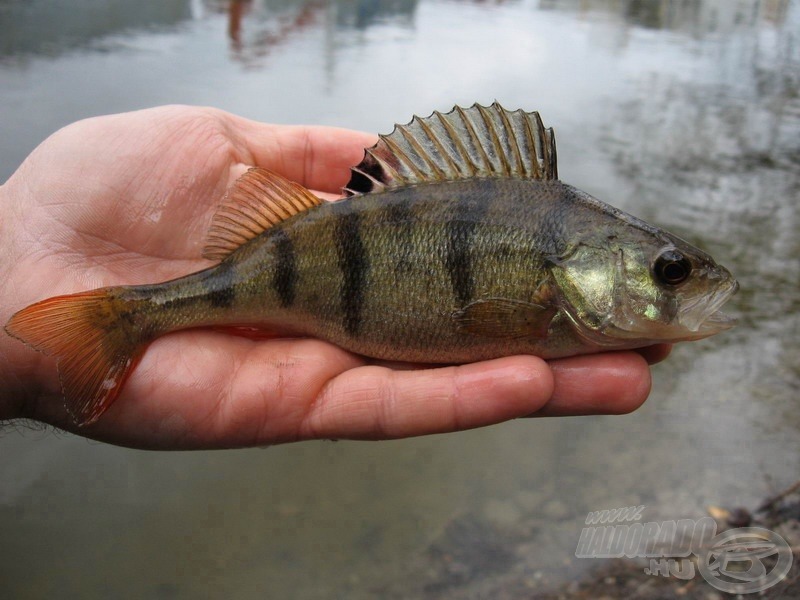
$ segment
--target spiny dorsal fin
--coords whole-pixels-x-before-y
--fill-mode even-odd
[[[243,244],[276,224],[324,202],[303,187],[263,168],[253,167],[245,173],[228,189],[211,223],[202,257],[213,260],[222,260]]]
[[[352,168],[351,178],[343,192],[349,196],[392,189],[425,182],[447,181],[477,177],[509,177],[542,180],[558,180],[556,149],[553,129],[545,129],[538,112],[508,111],[496,102],[487,108],[477,104],[465,109],[457,106],[446,115],[436,111],[427,118],[414,117],[407,125],[397,125],[391,134],[381,135],[377,144],[366,150],[364,158],[358,166]]]

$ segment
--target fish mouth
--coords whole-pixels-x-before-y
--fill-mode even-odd
[[[709,298],[701,296],[694,300],[689,300],[681,307],[679,319],[679,323],[685,330],[687,334],[684,339],[691,340],[704,338],[729,329],[735,326],[737,319],[719,310],[740,289],[737,280],[731,279],[719,285]]]

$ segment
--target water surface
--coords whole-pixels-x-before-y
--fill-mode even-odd
[[[538,110],[558,134],[561,179],[699,244],[733,270],[743,288],[732,304],[742,323],[726,335],[677,348],[669,360],[654,369],[654,392],[645,407],[630,416],[519,421],[458,434],[380,443],[312,442],[266,449],[168,454],[126,450],[50,432],[7,429],[0,438],[0,537],[3,541],[0,581],[9,598],[114,597],[185,598],[231,596],[239,598],[499,597],[499,590],[541,590],[579,577],[597,563],[573,555],[587,511],[645,503],[648,519],[699,518],[709,504],[754,506],[764,495],[792,483],[799,471],[797,390],[800,386],[800,38],[800,1],[677,1],[530,0],[483,2],[388,0],[139,1],[0,0],[0,180],[5,180],[36,145],[54,130],[79,118],[170,103],[211,105],[268,122],[329,124],[387,133],[394,122],[477,101]]]

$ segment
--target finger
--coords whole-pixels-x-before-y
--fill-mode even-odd
[[[455,431],[488,425],[529,414],[539,409],[550,398],[553,388],[552,374],[546,363],[537,357],[517,356],[467,365],[412,371],[397,371],[378,366],[365,366],[345,372],[334,379],[325,387],[301,429],[301,438],[328,438],[385,439]]]
[[[84,436],[127,446],[152,449],[205,449],[257,446],[297,440],[299,425],[308,413],[310,405],[328,381],[343,372],[363,364],[363,360],[333,345],[315,339],[290,339],[256,340],[211,330],[186,330],[159,338],[150,346],[113,405],[96,423],[79,431]]]
[[[646,399],[651,389],[651,378],[647,362],[641,354],[634,352],[616,352],[587,356],[583,356],[554,360],[549,363],[554,373],[554,391],[552,399],[539,412],[532,416],[559,416],[605,414],[625,414],[637,409]]]
[[[270,169],[309,188],[325,192],[338,194],[350,178],[349,168],[358,164],[364,156],[364,149],[375,144],[378,138],[372,134],[346,129],[321,126],[291,126],[260,123],[232,115],[227,115],[235,137],[244,148],[248,157],[242,158],[242,162]]]

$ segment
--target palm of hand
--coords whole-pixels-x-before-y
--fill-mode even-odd
[[[132,276],[151,283],[155,277],[177,276],[209,265],[200,257],[205,231],[211,214],[228,184],[254,159],[252,153],[228,131],[224,120],[214,111],[169,107],[164,109],[108,117],[80,122],[61,131],[46,142],[32,157],[28,170],[36,170],[28,185],[34,186],[36,205],[25,209],[34,217],[28,230],[30,240],[43,247],[41,251],[65,261],[89,259],[94,268],[88,272],[101,283],[128,281]],[[86,275],[86,264],[75,269]]]
[[[110,285],[153,283],[188,274],[212,264],[200,257],[206,228],[225,188],[249,165],[263,165],[315,189],[333,193],[346,181],[347,167],[357,162],[372,136],[340,130],[259,125],[216,110],[168,107],[83,121],[56,133],[34,152],[6,186],[14,219],[6,225],[13,296],[2,316],[45,297]],[[254,445],[314,437],[390,437],[466,428],[533,412],[553,396],[553,375],[541,359],[516,357],[481,364],[413,372],[366,365],[362,359],[318,340],[250,340],[215,331],[196,330],[168,335],[152,343],[115,403],[100,421],[80,433],[120,444],[149,447],[208,447]],[[24,374],[22,385],[33,399],[29,412],[36,418],[74,430],[63,408],[53,362],[7,338],[3,340],[11,363]],[[620,402],[623,411],[643,400],[647,390],[640,386]],[[635,367],[642,380],[642,361],[629,356],[625,376]]]
[[[27,204],[16,208],[25,217],[13,231],[18,257],[13,272],[26,274],[16,292],[27,303],[60,293],[68,293],[110,285],[152,283],[191,273],[212,264],[200,257],[207,225],[224,190],[259,153],[269,154],[271,148],[253,147],[239,129],[243,124],[218,111],[172,107],[83,121],[58,132],[37,149],[16,176],[26,189]],[[311,341],[278,341],[259,343],[211,331],[196,331],[176,335],[153,344],[121,394],[118,402],[91,432],[95,437],[110,437],[120,443],[158,445],[161,437],[170,446],[185,435],[185,445],[204,444],[212,438],[222,445],[289,439],[303,434],[280,419],[284,389],[298,405],[293,408],[302,416],[304,400],[285,385],[270,388],[275,379],[287,380],[285,371],[312,356],[317,365],[335,365],[340,369],[359,363],[338,348]],[[37,361],[36,369],[46,373],[45,400],[37,402],[38,416],[71,428],[59,400],[61,392],[50,360]],[[272,167],[283,168],[283,161],[311,141],[302,129],[272,156]],[[342,153],[348,157],[359,156],[370,136],[344,134]],[[237,396],[236,410],[246,407],[231,439],[232,417],[224,413],[227,400]],[[264,127],[265,143],[280,141],[279,133]],[[279,355],[295,346],[300,360],[287,361]],[[254,377],[247,367],[274,364]],[[276,431],[266,433],[261,426],[268,416]],[[289,170],[305,169],[305,156]],[[340,165],[338,179],[347,171]],[[31,354],[19,345],[15,350]],[[240,399],[250,395],[249,405]],[[319,171],[317,179],[330,174]]]

